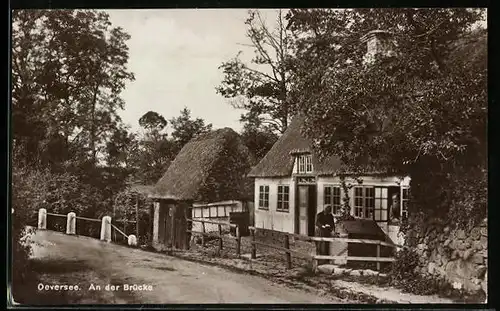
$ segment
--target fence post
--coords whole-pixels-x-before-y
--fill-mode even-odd
[[[317,259],[313,257],[312,260],[312,269],[313,273],[316,273],[318,268],[318,261]]]
[[[46,230],[47,220],[47,213],[46,209],[42,208],[40,210],[39,208],[38,219],[38,229],[42,230]]]
[[[136,237],[138,238],[140,236],[139,227],[139,194],[136,194],[136,204],[135,208],[136,218]]]
[[[236,253],[237,251],[237,256],[240,257],[241,251],[241,237],[239,225],[237,225],[236,228],[236,238],[237,246]]]
[[[291,257],[291,253],[290,252],[286,252],[286,265],[287,269],[291,269],[292,267]],[[284,246],[287,250],[290,250],[289,236],[287,235],[285,235]]]
[[[67,216],[67,223],[66,234],[70,235],[74,235],[76,232],[76,215],[74,212],[70,212]]]
[[[251,230],[252,240],[251,257],[252,259],[256,259],[256,242],[255,233],[255,229],[253,229]]]
[[[312,272],[315,273],[317,272],[318,264],[318,258],[317,260],[315,256],[316,256],[318,252],[318,248],[319,244],[318,241],[314,241],[315,247],[313,248],[312,255],[312,259],[311,257],[312,263]]]
[[[205,223],[202,219],[201,223],[202,221],[202,246],[205,247],[205,235],[206,231],[205,227]]]
[[[137,239],[135,235],[132,234],[128,236],[128,244],[129,246],[133,246],[133,247],[137,246]]]
[[[111,217],[109,216],[104,216],[102,219],[100,236],[100,240],[102,241],[111,242]]]
[[[380,240],[379,243],[377,245],[377,259],[381,258],[380,257]],[[377,261],[376,268],[377,266],[377,271],[380,271],[380,261]]]
[[[220,224],[218,224],[219,238],[219,245],[218,249],[219,253],[221,252],[223,248],[222,231],[222,225]]]

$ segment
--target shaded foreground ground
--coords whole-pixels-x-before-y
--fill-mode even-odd
[[[292,289],[257,276],[236,273],[221,268],[188,261],[168,256],[101,242],[91,238],[66,235],[50,231],[38,231],[32,238],[34,251],[33,255],[34,263],[33,269],[39,273],[39,280],[20,285],[17,289],[14,283],[14,291],[22,294],[13,296],[15,300],[26,304],[91,303],[119,304],[128,303],[132,304],[203,303],[339,303],[340,300],[317,295],[298,289]],[[40,283],[47,285],[78,285],[78,290],[57,290],[53,287],[48,290],[37,290]],[[142,286],[144,290],[124,290],[125,284]],[[121,286],[116,291],[106,290],[107,284]],[[93,284],[96,290],[90,289]]]
[[[290,287],[308,290],[317,294],[336,297],[346,303],[401,303],[405,304],[412,303],[430,303],[437,304],[460,303],[483,303],[485,298],[481,293],[473,295],[455,290],[450,292],[442,291],[438,294],[428,295],[413,294],[392,284],[389,275],[365,275],[370,271],[356,270],[358,276],[346,274],[332,274],[333,270],[328,273],[313,274],[309,259],[297,257],[295,252],[292,258],[292,269],[286,269],[284,253],[272,248],[257,246],[257,259],[251,260],[242,260],[236,255],[234,238],[224,237],[224,248],[221,253],[217,252],[218,244],[216,240],[208,242],[205,248],[193,242],[190,250],[181,252],[175,251],[174,255],[181,258],[198,262],[207,262],[231,269],[235,269],[262,276],[271,279],[276,282]],[[314,246],[296,242],[290,243],[290,248],[302,254],[306,253]],[[241,246],[243,257],[250,258],[250,248],[249,241],[242,240]]]

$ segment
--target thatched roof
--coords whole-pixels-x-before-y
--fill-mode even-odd
[[[317,175],[331,175],[337,173],[341,165],[340,159],[334,156],[321,160],[312,152],[312,142],[301,133],[301,129],[304,123],[304,118],[301,114],[294,118],[285,132],[278,140],[260,162],[253,168],[249,174],[250,177],[280,177],[291,176],[294,162],[294,155],[300,153],[313,153],[313,161],[314,173]]]
[[[183,147],[164,175],[153,188],[150,197],[160,199],[170,199],[179,201],[214,202],[226,200],[253,199],[253,181],[246,177],[254,161],[253,157],[236,132],[229,128],[224,128],[195,137]]]
[[[144,195],[148,195],[152,192],[154,185],[149,185],[135,184],[131,184],[130,186],[130,190]]]

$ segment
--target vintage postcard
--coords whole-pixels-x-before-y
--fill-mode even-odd
[[[487,171],[487,12],[486,8],[284,9],[92,9],[12,10],[11,61],[12,257],[9,297],[11,306],[89,304],[328,304],[487,303],[488,283]]]

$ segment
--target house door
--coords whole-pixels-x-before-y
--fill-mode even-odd
[[[298,225],[298,234],[308,235],[308,218],[309,196],[309,186],[298,186],[298,215],[297,219]]]
[[[174,210],[174,205],[170,204],[169,204],[165,206],[164,228],[164,243],[166,247],[172,247],[173,243],[174,233],[173,235],[174,224],[173,220],[174,220],[173,214]]]

